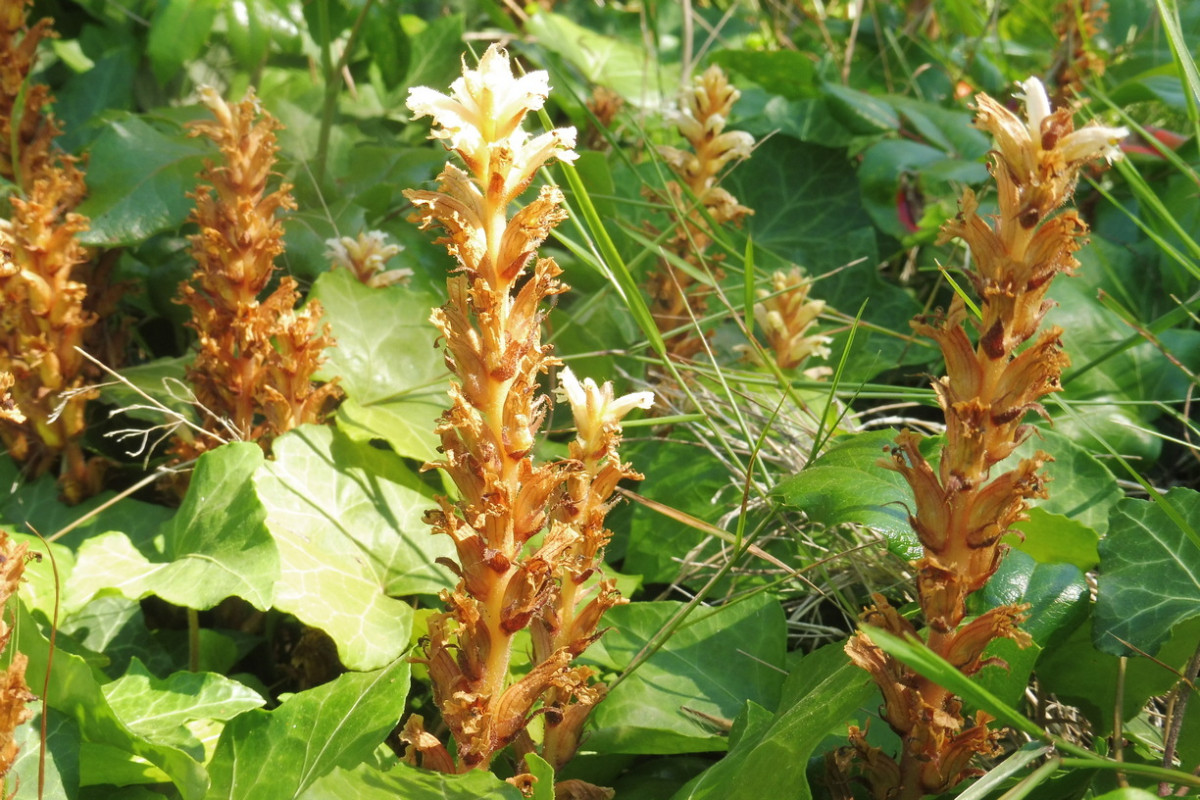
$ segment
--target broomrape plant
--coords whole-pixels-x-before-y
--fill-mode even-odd
[[[666,146],[659,147],[659,154],[681,180],[667,183],[668,200],[677,223],[666,245],[669,250],[695,269],[704,271],[706,262],[720,261],[720,256],[705,255],[712,241],[706,217],[715,225],[739,224],[754,212],[717,184],[723,172],[735,162],[749,158],[755,139],[744,131],[725,131],[734,104],[740,96],[720,67],[714,65],[698,76],[681,101],[681,109],[671,118],[691,147],[692,151]],[[685,271],[664,258],[650,278],[651,311],[660,331],[669,335],[666,341],[668,352],[676,358],[687,359],[704,348],[703,342],[694,329],[694,320],[705,316],[708,290]]]
[[[540,337],[546,299],[567,290],[554,259],[536,257],[537,249],[565,215],[561,191],[544,185],[535,199],[514,213],[512,209],[541,166],[553,160],[574,161],[575,129],[562,127],[533,137],[520,127],[528,112],[541,108],[549,91],[546,71],[515,77],[506,51],[494,45],[453,83],[450,96],[425,87],[411,89],[408,104],[416,116],[433,117],[433,136],[459,155],[466,170],[448,162],[438,179],[438,191],[406,190],[423,228],[439,225],[445,234],[439,239],[457,264],[447,283],[449,301],[431,316],[445,341],[446,362],[456,378],[449,390],[451,405],[437,427],[444,459],[426,468],[443,468],[458,487],[459,500],[442,497],[427,517],[434,530],[454,540],[458,586],[441,596],[447,611],[430,616],[423,660],[428,665],[435,701],[454,741],[454,754],[425,728],[421,715],[410,716],[403,732],[410,760],[446,773],[488,767],[501,749],[514,743],[518,752],[539,752],[557,768],[573,756],[586,715],[604,694],[588,669],[571,663],[597,636],[602,612],[623,601],[611,580],[587,583],[600,570],[603,549],[611,534],[603,525],[618,480],[639,477],[619,456],[620,422],[632,409],[650,407],[650,392],[615,398],[611,385],[578,380],[567,368],[560,373],[561,394],[570,405],[577,432],[568,459],[539,464],[532,452],[549,405],[538,379],[559,363]],[[515,634],[530,627],[534,661],[528,673],[514,680],[509,668]],[[527,726],[538,714],[545,722],[540,748]],[[518,775],[513,782],[528,786],[533,778]]]
[[[187,374],[204,415],[203,426],[215,436],[198,438],[182,427],[173,449],[182,458],[194,458],[224,437],[257,442],[267,451],[274,437],[301,424],[320,421],[338,391],[334,382],[315,387],[311,378],[323,361],[323,351],[333,341],[320,331],[321,306],[314,301],[296,310],[297,282],[286,275],[271,292],[261,299],[275,271],[274,259],[283,252],[283,226],[278,214],[296,206],[286,183],[270,193],[267,188],[275,163],[277,122],[262,109],[251,91],[241,103],[229,104],[214,90],[205,86],[200,97],[215,119],[192,124],[192,136],[204,136],[217,144],[224,163],[205,165],[192,218],[201,230],[192,237],[192,253],[197,265],[191,281],[180,285],[180,302],[190,308],[198,337],[197,354]]]
[[[945,316],[914,321],[914,330],[935,340],[945,357],[947,374],[932,384],[946,420],[946,440],[935,469],[920,451],[921,436],[909,431],[901,433],[884,466],[900,472],[913,490],[916,505],[908,518],[925,551],[916,565],[918,599],[928,631],[923,639],[930,649],[969,676],[1000,660],[983,656],[992,640],[1006,638],[1026,647],[1031,638],[1019,628],[1027,606],[1002,605],[966,622],[966,597],[984,586],[997,569],[1006,549],[1000,540],[1025,514],[1030,499],[1047,496],[1041,468],[1050,457],[1040,450],[1003,474],[991,476],[991,468],[1010,455],[1035,432],[1024,420],[1029,411],[1045,415],[1039,399],[1060,389],[1060,375],[1069,362],[1059,340],[1063,330],[1053,325],[1037,334],[1044,315],[1055,305],[1045,295],[1055,275],[1072,273],[1086,225],[1073,209],[1055,213],[1072,195],[1081,167],[1101,157],[1110,161],[1121,156],[1116,144],[1128,131],[1092,124],[1075,131],[1069,106],[1052,111],[1044,86],[1034,77],[1021,84],[1027,119],[1022,120],[986,94],[977,95],[976,125],[993,136],[991,173],[997,184],[998,213],[990,220],[980,215],[975,193],[965,189],[958,216],[944,225],[941,239],[961,238],[971,251],[970,281],[981,301],[975,344],[969,339],[966,304],[957,296]],[[995,755],[997,734],[988,727],[993,717],[979,710],[972,721],[964,720],[959,698],[882,651],[861,631],[845,645],[851,660],[869,672],[884,696],[883,716],[904,742],[896,758],[867,743],[864,731],[851,726],[852,755],[843,753],[843,766],[859,773],[877,800],[908,800],[945,791],[980,771],[970,767],[974,755]],[[903,637],[918,637],[917,629],[877,594],[874,605],[863,614],[863,623]]]
[[[48,108],[53,99],[47,86],[28,83],[41,39],[52,35],[52,19],[43,19],[29,27],[26,22],[28,2],[6,2],[0,13],[0,177],[12,184],[11,216],[0,228],[0,384],[20,414],[0,416],[0,437],[8,451],[36,477],[58,466],[60,487],[67,501],[76,502],[100,490],[100,459],[88,459],[79,441],[86,427],[84,410],[94,392],[86,388],[85,361],[79,350],[98,321],[97,305],[81,272],[91,256],[75,236],[89,227],[89,220],[74,211],[87,193],[79,160],[60,151],[55,142],[62,129]]]

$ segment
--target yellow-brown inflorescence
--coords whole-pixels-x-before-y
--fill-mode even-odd
[[[175,440],[176,455],[193,458],[223,439],[256,441],[266,450],[275,436],[301,424],[319,421],[336,395],[334,384],[314,385],[312,378],[332,340],[320,328],[321,308],[314,301],[297,310],[296,281],[284,276],[275,289],[262,299],[275,271],[274,258],[284,251],[281,212],[296,207],[286,184],[269,193],[267,184],[274,176],[277,122],[261,108],[251,92],[241,103],[229,104],[210,88],[203,88],[200,96],[216,119],[193,124],[192,135],[208,137],[219,146],[223,164],[206,163],[191,219],[200,229],[190,240],[197,267],[192,279],[180,286],[180,301],[192,310],[191,326],[198,334],[197,355],[187,371],[207,429],[216,435],[212,438],[189,436]]]
[[[34,716],[27,704],[37,699],[30,691],[25,681],[25,672],[28,661],[24,654],[16,652],[7,655],[8,667],[0,671],[0,797],[7,797],[3,788],[6,784],[6,777],[13,765],[19,749],[14,737],[16,728]],[[0,654],[7,650],[13,631],[4,618],[3,612],[10,599],[16,595],[24,570],[27,553],[27,545],[15,543],[5,532],[0,531]]]
[[[736,161],[748,158],[754,146],[754,138],[746,132],[725,130],[734,104],[740,96],[717,65],[713,65],[697,78],[691,90],[685,94],[674,120],[681,133],[691,145],[691,151],[664,146],[658,152],[681,180],[667,185],[671,207],[677,212],[677,223],[666,245],[677,256],[703,273],[705,264],[721,260],[719,255],[705,256],[711,242],[710,225],[738,224],[754,211],[740,204],[729,192],[717,185],[722,174]],[[650,278],[651,311],[660,331],[673,332],[666,340],[668,353],[679,358],[688,358],[703,349],[703,341],[695,332],[692,319],[704,317],[707,306],[707,288],[666,260],[661,260],[657,271]]]
[[[759,301],[754,309],[756,319],[763,330],[770,350],[781,369],[793,369],[801,366],[810,358],[828,358],[830,337],[812,333],[811,329],[826,306],[823,300],[810,298],[811,281],[798,266],[787,272],[777,271],[771,275],[771,290],[758,290]],[[828,367],[817,367],[804,371],[812,378],[829,373]]]
[[[74,211],[87,192],[78,160],[59,151],[54,142],[61,128],[47,108],[52,100],[47,86],[28,82],[40,40],[52,34],[52,21],[44,18],[31,27],[26,25],[27,1],[13,0],[0,8],[0,176],[12,184],[11,217],[0,229],[0,370],[12,375],[11,398],[24,420],[18,423],[10,414],[0,419],[0,435],[10,454],[37,476],[59,464],[59,480],[65,499],[74,502],[99,490],[99,463],[87,461],[79,440],[85,428],[85,405],[93,394],[85,390],[85,358],[78,352],[97,316],[86,309],[88,288],[79,275],[90,255],[75,236],[88,228],[88,220]]]
[[[1024,421],[1029,411],[1045,415],[1039,399],[1060,389],[1059,377],[1068,360],[1060,346],[1061,329],[1053,326],[1038,334],[1043,317],[1054,304],[1045,298],[1052,279],[1079,266],[1073,256],[1087,227],[1073,209],[1054,213],[1072,194],[1080,168],[1098,158],[1115,159],[1124,130],[1090,125],[1075,131],[1069,107],[1052,112],[1042,82],[1032,78],[1021,85],[1027,118],[1023,121],[984,93],[977,96],[976,125],[994,136],[991,171],[997,186],[998,214],[992,218],[980,217],[974,193],[965,190],[959,215],[944,226],[941,239],[962,238],[972,252],[970,280],[981,302],[975,344],[967,335],[965,304],[958,298],[944,317],[914,322],[916,331],[935,340],[944,354],[947,374],[932,384],[946,419],[946,440],[936,469],[921,455],[917,433],[901,432],[885,466],[900,472],[914,491],[915,505],[909,519],[925,550],[915,566],[919,601],[928,630],[925,640],[930,648],[968,675],[997,660],[982,657],[989,642],[1004,637],[1028,645],[1030,637],[1018,628],[1027,607],[1004,605],[966,622],[966,597],[984,586],[996,570],[1005,549],[1000,538],[1024,517],[1029,499],[1045,496],[1042,466],[1049,457],[1040,451],[999,476],[990,471],[1032,435],[1034,429]],[[845,648],[854,662],[869,671],[884,695],[884,719],[902,737],[902,752],[895,759],[868,745],[861,730],[850,728],[859,770],[877,800],[907,800],[945,791],[972,774],[973,755],[994,753],[994,735],[983,712],[966,722],[958,698],[889,657],[860,632]],[[917,637],[916,629],[877,595],[862,621],[900,636]]]
[[[467,170],[449,162],[439,177],[439,191],[407,191],[423,227],[441,226],[443,243],[457,264],[448,284],[449,302],[431,317],[444,337],[447,363],[456,377],[450,388],[452,404],[438,425],[444,457],[437,465],[455,481],[461,500],[442,499],[428,517],[436,533],[450,535],[457,549],[457,588],[442,595],[448,611],[430,617],[425,653],[436,703],[455,742],[455,756],[413,716],[404,727],[411,758],[430,768],[452,773],[487,767],[498,751],[513,742],[524,752],[538,747],[525,728],[537,713],[546,719],[542,753],[558,767],[572,756],[586,712],[601,696],[584,668],[571,668],[571,662],[596,636],[601,613],[621,600],[610,580],[587,589],[586,579],[598,571],[609,534],[602,522],[618,479],[638,476],[619,460],[620,419],[633,408],[650,405],[648,392],[614,399],[611,384],[600,388],[563,370],[560,379],[579,433],[566,460],[538,464],[531,453],[548,406],[537,381],[557,361],[540,338],[545,299],[565,291],[554,260],[536,257],[537,249],[564,215],[560,190],[547,185],[522,209],[509,213],[540,167],[551,160],[574,160],[575,130],[557,129],[531,138],[521,127],[527,113],[542,107],[549,90],[545,71],[514,77],[507,52],[492,45],[474,70],[464,68],[449,97],[426,87],[412,89],[408,103],[415,115],[434,118],[432,134],[460,156]],[[533,666],[516,681],[509,674],[513,636],[532,625]],[[526,547],[533,536],[545,532],[537,548]]]
[[[405,282],[413,276],[412,270],[407,268],[385,269],[386,263],[403,249],[400,245],[388,243],[385,232],[374,230],[359,233],[357,238],[345,237],[326,239],[326,256],[330,261],[332,268],[342,268],[350,270],[362,284],[375,288],[379,288]]]

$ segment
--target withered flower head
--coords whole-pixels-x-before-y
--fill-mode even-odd
[[[994,171],[999,187],[1001,205],[1011,194],[1016,208],[1004,210],[1014,214],[1024,228],[1032,228],[1071,195],[1082,166],[1099,158],[1112,162],[1122,157],[1118,143],[1128,135],[1128,129],[1107,127],[1091,123],[1078,130],[1074,126],[1071,107],[1052,110],[1044,85],[1034,76],[1019,84],[1026,114],[1024,121],[988,95],[982,93],[976,96],[977,109],[976,126],[992,135],[995,141],[994,155],[999,168]]]
[[[559,189],[544,186],[535,199],[510,215],[510,207],[549,159],[573,160],[574,129],[560,129],[532,137],[520,127],[527,112],[543,107],[548,90],[546,72],[514,77],[507,53],[493,44],[474,70],[466,69],[449,96],[424,87],[410,91],[409,106],[417,116],[433,116],[435,137],[461,156],[465,169],[448,163],[438,178],[438,190],[406,190],[423,228],[438,224],[445,233],[439,241],[458,263],[447,281],[448,302],[431,316],[445,340],[446,360],[455,377],[449,391],[453,403],[437,427],[444,459],[430,466],[444,468],[459,489],[460,500],[442,498],[427,518],[436,531],[454,539],[458,561],[447,564],[460,579],[455,589],[442,595],[448,613],[431,616],[424,660],[429,665],[434,697],[456,746],[453,758],[413,721],[404,736],[426,767],[454,771],[487,767],[498,752],[511,744],[521,753],[539,749],[526,728],[538,712],[547,722],[540,752],[557,767],[572,757],[587,711],[601,696],[585,668],[571,669],[571,663],[598,635],[596,628],[602,610],[621,602],[612,585],[602,582],[590,602],[579,586],[600,567],[597,555],[611,535],[602,527],[607,498],[597,495],[633,473],[625,465],[612,464],[621,417],[650,398],[614,398],[611,386],[578,381],[566,371],[567,396],[576,410],[581,440],[601,450],[559,461],[539,464],[533,450],[549,403],[540,392],[539,376],[558,362],[541,338],[545,299],[564,291],[554,259],[536,257],[539,246],[565,215]],[[508,674],[514,634],[532,625],[533,655],[531,671],[518,678]],[[542,531],[540,545],[529,544]]]
[[[914,492],[915,506],[909,520],[925,551],[915,564],[918,598],[928,631],[928,647],[968,675],[999,661],[983,656],[990,642],[1005,637],[1024,647],[1033,640],[1017,626],[1024,620],[1025,605],[1000,606],[966,622],[966,598],[986,585],[1006,552],[1001,537],[1024,516],[1030,499],[1047,496],[1041,467],[1050,458],[1040,451],[999,476],[991,472],[1033,432],[1024,421],[1029,412],[1045,414],[1038,399],[1060,388],[1059,376],[1069,360],[1061,351],[1060,328],[1038,329],[1052,304],[1045,295],[1056,274],[1073,272],[1086,225],[1074,211],[1053,213],[1070,197],[1082,166],[1097,159],[1114,160],[1126,130],[1090,125],[1076,131],[1068,107],[1053,111],[1042,82],[1032,77],[1021,84],[1026,115],[1024,121],[985,94],[978,95],[976,125],[994,135],[993,170],[1000,213],[991,221],[979,215],[975,193],[965,190],[957,217],[943,225],[942,241],[961,236],[972,253],[970,279],[980,298],[977,343],[970,338],[965,304],[957,298],[947,314],[914,320],[914,330],[937,341],[946,362],[946,376],[934,380],[933,387],[946,421],[946,435],[936,471],[921,452],[919,435],[902,431],[883,466],[901,473]],[[851,731],[860,771],[877,798],[907,800],[947,790],[975,772],[969,764],[975,754],[990,755],[995,739],[982,712],[968,728],[958,699],[945,688],[908,670],[859,635],[846,646],[851,658],[871,674],[886,696],[885,717],[905,740],[894,769],[879,767],[884,756]],[[863,617],[866,625],[889,618],[877,611]]]

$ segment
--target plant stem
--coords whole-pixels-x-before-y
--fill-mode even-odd
[[[198,672],[200,664],[200,629],[198,611],[192,608],[187,608],[188,636],[188,670],[192,672]]]

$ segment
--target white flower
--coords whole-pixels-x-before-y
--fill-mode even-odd
[[[413,274],[411,269],[403,268],[384,271],[386,262],[404,249],[399,245],[386,243],[386,233],[379,231],[368,231],[358,235],[357,239],[349,237],[333,238],[325,240],[326,248],[325,255],[334,267],[342,267],[353,271],[361,282],[375,288],[391,285],[410,278]]]
[[[649,409],[653,404],[654,396],[650,391],[636,392],[614,399],[612,382],[606,382],[600,387],[590,378],[579,381],[568,367],[564,367],[559,376],[559,387],[557,391],[560,400],[565,399],[570,403],[577,430],[578,439],[590,450],[602,444],[601,440],[606,428],[619,425],[621,420],[635,408]]]
[[[1015,95],[1024,102],[1027,120],[1027,127],[1031,139],[1035,142],[1041,142],[1043,121],[1051,115],[1052,111],[1048,95],[1042,82],[1036,77],[1031,77],[1025,81],[1018,84],[1023,91]]]
[[[1130,134],[1125,127],[1108,127],[1095,124],[1089,124],[1064,136],[1055,142],[1054,147],[1059,150],[1068,164],[1083,163],[1102,156],[1110,163],[1123,157],[1118,143]],[[1043,144],[1043,122],[1053,114],[1046,88],[1038,78],[1032,77],[1019,84],[1022,90],[1016,96],[1024,101],[1029,137],[1036,148],[1041,149]]]
[[[528,135],[518,129],[528,111],[542,108],[549,93],[548,74],[543,69],[514,77],[507,51],[493,43],[482,56],[477,70],[464,69],[463,75],[452,83],[450,96],[427,87],[410,88],[407,104],[417,118],[430,115],[435,123],[430,137],[448,140],[450,147],[460,153],[472,171],[478,173],[488,164],[488,145],[504,142],[515,151],[527,148],[537,151],[547,149],[543,136],[527,144]],[[575,143],[574,129],[560,129],[554,143],[559,160],[570,161],[577,156],[569,148]],[[542,162],[556,153],[548,152]]]

